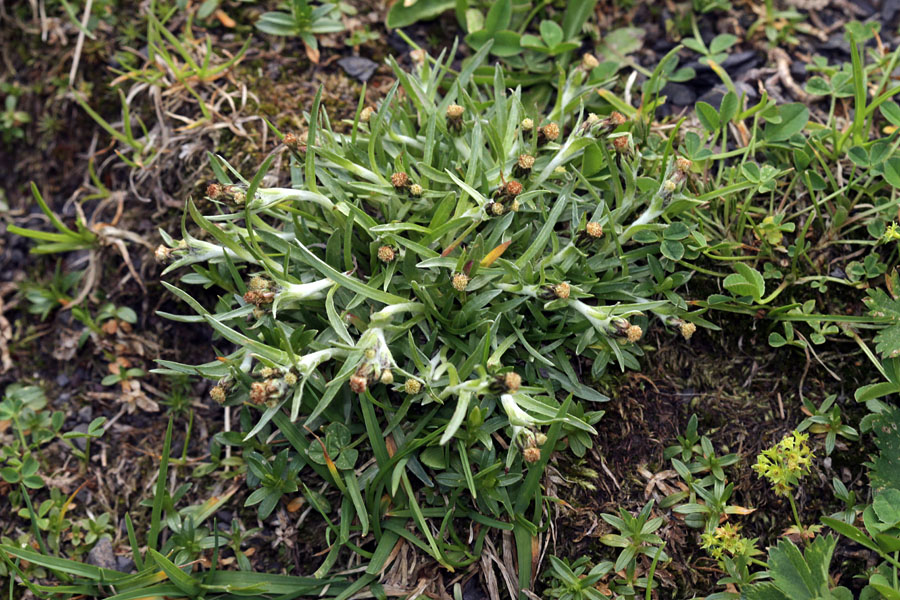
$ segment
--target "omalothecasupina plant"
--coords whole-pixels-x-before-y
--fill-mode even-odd
[[[208,324],[217,334],[218,359],[196,367],[163,361],[161,371],[199,374],[213,381],[212,400],[239,410],[246,437],[279,449],[287,442],[303,463],[343,493],[340,519],[329,518],[330,553],[319,572],[327,572],[343,545],[384,561],[401,536],[450,569],[476,562],[489,530],[514,530],[519,554],[520,584],[529,585],[532,540],[542,521],[541,473],[554,448],[584,454],[605,397],[590,385],[611,368],[636,368],[649,332],[659,328],[689,338],[700,319],[675,292],[690,276],[661,253],[658,233],[668,230],[667,221],[696,204],[683,190],[687,166],[661,147],[644,154],[629,134],[632,122],[603,104],[578,67],[572,70],[550,115],[526,114],[519,90],[508,90],[498,69],[493,88],[476,88],[470,75],[486,56],[487,45],[454,81],[446,80],[451,57],[425,60],[416,73],[406,73],[392,62],[398,81],[376,109],[363,108],[337,132],[316,99],[309,117],[302,153],[291,153],[289,188],[260,188],[271,158],[250,182],[220,157],[211,158],[217,178],[202,213],[197,202],[187,204],[194,226],[183,225],[180,241],[165,233],[158,257],[169,262],[166,275],[190,267],[169,289],[198,314],[170,318]],[[347,428],[360,459],[338,461],[321,432],[335,422]],[[216,306],[204,307],[190,290],[212,287],[219,294]],[[630,153],[617,153],[613,139],[628,138]]]

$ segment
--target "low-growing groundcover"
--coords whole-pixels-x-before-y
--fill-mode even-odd
[[[492,86],[476,86],[472,77],[491,47],[487,45],[457,73],[451,73],[452,58],[424,59],[412,74],[392,64],[398,81],[377,108],[363,105],[338,134],[317,102],[311,107],[306,134],[281,137],[291,156],[289,188],[263,188],[270,160],[248,181],[222,157],[212,157],[216,177],[203,204],[190,201],[181,233],[165,232],[157,257],[169,263],[167,288],[194,312],[166,316],[215,331],[216,359],[199,367],[162,361],[158,373],[202,375],[214,382],[210,398],[231,410],[231,430],[216,435],[214,444],[238,449],[250,492],[245,501],[265,521],[282,503],[298,498],[320,519],[326,550],[301,578],[222,570],[216,559],[229,540],[209,519],[227,498],[180,510],[165,491],[172,433],[167,434],[149,534],[128,529],[138,574],[128,575],[4,545],[5,573],[18,572],[21,559],[56,572],[62,583],[57,592],[105,597],[268,595],[394,595],[388,580],[402,551],[427,557],[443,571],[457,573],[496,557],[500,579],[484,581],[489,592],[516,595],[534,588],[551,597],[607,597],[673,593],[653,577],[669,561],[670,543],[660,535],[666,522],[685,522],[724,574],[717,597],[848,597],[849,576],[829,578],[837,537],[800,518],[794,497],[813,465],[843,440],[870,435],[872,493],[858,499],[835,483],[848,508],[822,521],[833,531],[870,552],[872,568],[859,570],[867,598],[897,597],[897,418],[889,400],[898,390],[895,294],[897,161],[890,79],[897,56],[854,44],[854,119],[810,124],[810,108],[763,99],[752,105],[732,90],[718,107],[698,104],[699,123],[657,127],[652,118],[675,52],[642,85],[638,110],[611,92],[617,81],[590,81],[596,62],[586,59],[560,78],[557,101],[547,114],[530,114],[498,69]],[[794,359],[835,344],[862,351],[887,381],[859,389],[871,415],[848,430],[835,403],[812,402],[809,420],[759,459],[757,470],[788,503],[772,529],[792,529],[767,552],[739,531],[750,509],[731,498],[733,473],[756,460],[720,450],[693,423],[665,455],[682,484],[658,504],[649,501],[638,513],[603,514],[605,551],[580,559],[546,554],[554,507],[564,503],[544,484],[549,461],[589,453],[607,396],[596,390],[617,373],[640,369],[651,330],[690,340],[700,328],[715,329],[720,311],[763,323],[770,344]],[[27,487],[32,468],[24,463],[10,477]],[[27,505],[23,511],[36,523],[42,508]],[[36,593],[49,591],[22,576],[23,584]],[[10,408],[30,400],[10,393]],[[809,434],[824,438],[812,453]],[[195,562],[215,547],[208,565]],[[856,245],[865,252],[835,256]],[[823,83],[839,74],[823,68]],[[879,328],[874,345],[866,329]]]

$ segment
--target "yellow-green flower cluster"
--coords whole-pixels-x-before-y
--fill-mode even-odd
[[[793,488],[803,476],[809,473],[813,454],[806,442],[809,435],[795,431],[791,435],[787,436],[774,446],[763,451],[757,458],[757,462],[753,467],[760,477],[765,477],[772,485],[775,492],[780,495],[789,496]]]
[[[721,559],[724,553],[734,556],[752,556],[760,553],[755,544],[755,540],[740,536],[740,526],[728,522],[712,531],[701,535],[701,547],[708,551],[711,556],[717,560]]]

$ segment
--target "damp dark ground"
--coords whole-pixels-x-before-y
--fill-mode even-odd
[[[188,363],[208,362],[216,356],[207,328],[160,319],[156,311],[182,312],[182,307],[162,288],[152,250],[160,241],[158,229],[178,230],[185,199],[198,194],[212,177],[205,151],[220,152],[251,173],[276,146],[259,115],[288,130],[299,125],[319,86],[333,122],[354,112],[365,75],[368,102],[375,102],[393,82],[383,59],[390,54],[407,63],[410,50],[401,38],[383,28],[384,5],[360,5],[360,23],[380,36],[353,50],[336,38],[323,42],[319,64],[312,64],[298,41],[255,43],[222,84],[235,100],[245,94],[251,100],[220,117],[229,127],[200,126],[190,142],[169,149],[146,169],[131,169],[118,160],[108,135],[73,101],[76,91],[90,91],[93,105],[109,121],[119,118],[119,99],[107,85],[122,45],[122,24],[135,9],[126,2],[121,14],[84,45],[79,70],[83,82],[75,92],[65,85],[73,54],[73,34],[64,46],[50,22],[46,35],[25,2],[0,5],[0,84],[19,86],[18,107],[33,116],[21,139],[0,141],[0,190],[7,209],[0,215],[0,341],[5,356],[0,387],[16,382],[41,385],[54,409],[66,413],[65,429],[81,427],[100,415],[114,422],[93,451],[96,460],[82,473],[62,443],[48,447],[52,484],[67,494],[77,491],[75,510],[113,513],[117,525],[110,555],[91,560],[114,560],[118,568],[130,569],[123,517],[129,511],[139,531],[149,522],[149,509],[139,503],[151,496],[168,416],[175,415],[174,448],[186,458],[174,468],[173,482],[190,484],[183,505],[226,493],[237,482],[230,478],[192,478],[194,470],[210,460],[210,437],[224,427],[222,410],[207,399],[208,383],[196,380],[175,380],[149,375],[141,380],[140,394],[124,402],[118,389],[99,383],[115,363],[150,370],[158,358]],[[787,509],[748,469],[758,452],[781,438],[802,420],[801,395],[818,401],[834,393],[850,424],[861,415],[851,396],[858,385],[869,382],[865,364],[849,352],[818,356],[828,369],[799,351],[772,350],[767,343],[768,330],[724,319],[719,332],[701,331],[690,343],[650,333],[643,372],[613,376],[603,391],[610,396],[596,441],[582,461],[560,455],[549,476],[567,508],[557,511],[555,552],[561,556],[612,557],[598,539],[610,530],[598,515],[622,507],[633,511],[677,488],[677,478],[662,454],[696,413],[700,432],[715,440],[717,452],[738,452],[742,460],[726,471],[735,485],[733,504],[758,509],[744,518],[746,534],[759,538],[763,548],[783,527],[769,519]],[[779,101],[801,101],[808,60],[820,53],[832,64],[851,60],[842,27],[850,19],[880,21],[883,41],[895,45],[900,1],[831,0],[815,2],[797,0],[783,5],[810,15],[805,33],[795,33],[798,43],[773,52],[764,38],[738,42],[722,65],[752,101],[764,89]],[[31,312],[22,285],[50,282],[55,270],[84,269],[91,259],[86,252],[40,257],[28,253],[30,242],[5,232],[8,225],[47,229],[49,225],[30,198],[32,181],[67,224],[73,225],[79,203],[91,224],[110,223],[135,235],[124,241],[136,279],[116,244],[105,245],[94,258],[98,269],[85,303],[95,309],[108,302],[135,310],[137,323],[92,335],[79,347],[83,326],[66,310],[52,310],[44,320]],[[243,489],[217,518],[227,524],[234,516],[261,530],[250,542],[254,569],[303,574],[320,561],[324,544],[313,525],[300,524],[288,512],[259,525],[252,510],[242,509]],[[601,33],[626,26],[642,28],[644,43],[634,56],[648,70],[679,42],[674,32],[685,11],[672,2],[601,3],[595,12]],[[710,594],[722,574],[693,540],[698,535],[670,511],[662,533],[673,561],[658,573],[662,598]],[[798,503],[807,520],[840,508],[831,491],[832,476],[864,489],[863,448],[855,447],[819,462]],[[715,104],[722,94],[718,77],[688,51],[681,62],[698,72],[692,82],[670,83],[664,92],[670,101],[658,116],[686,112],[700,99]],[[216,51],[235,52],[252,29],[253,10],[238,2],[225,3],[236,29],[212,22],[196,35],[211,35]],[[735,1],[733,11],[700,16],[697,27],[705,40],[730,32],[744,40],[757,3]],[[459,28],[452,18],[410,28],[411,39],[431,50],[450,45]],[[26,532],[28,524],[0,502],[0,535],[15,539]],[[838,561],[866,561],[868,556],[842,541]],[[153,103],[146,99],[131,108],[149,123],[156,117]],[[186,99],[175,107],[185,119],[197,119],[199,110]],[[477,576],[465,588],[471,598],[479,597]],[[11,488],[0,482],[0,498]]]

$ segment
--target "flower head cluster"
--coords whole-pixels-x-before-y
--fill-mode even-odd
[[[807,444],[808,434],[795,431],[790,435],[784,438],[774,446],[763,451],[757,458],[757,462],[753,467],[760,477],[766,478],[773,487],[774,491],[780,495],[789,496],[794,486],[798,484],[800,479],[810,472],[811,463],[814,456],[811,450]]]
[[[760,553],[755,544],[757,540],[746,538],[740,535],[740,525],[726,523],[711,532],[707,532],[701,535],[701,547],[707,550],[712,557],[718,560],[726,553],[732,556],[752,556]]]

